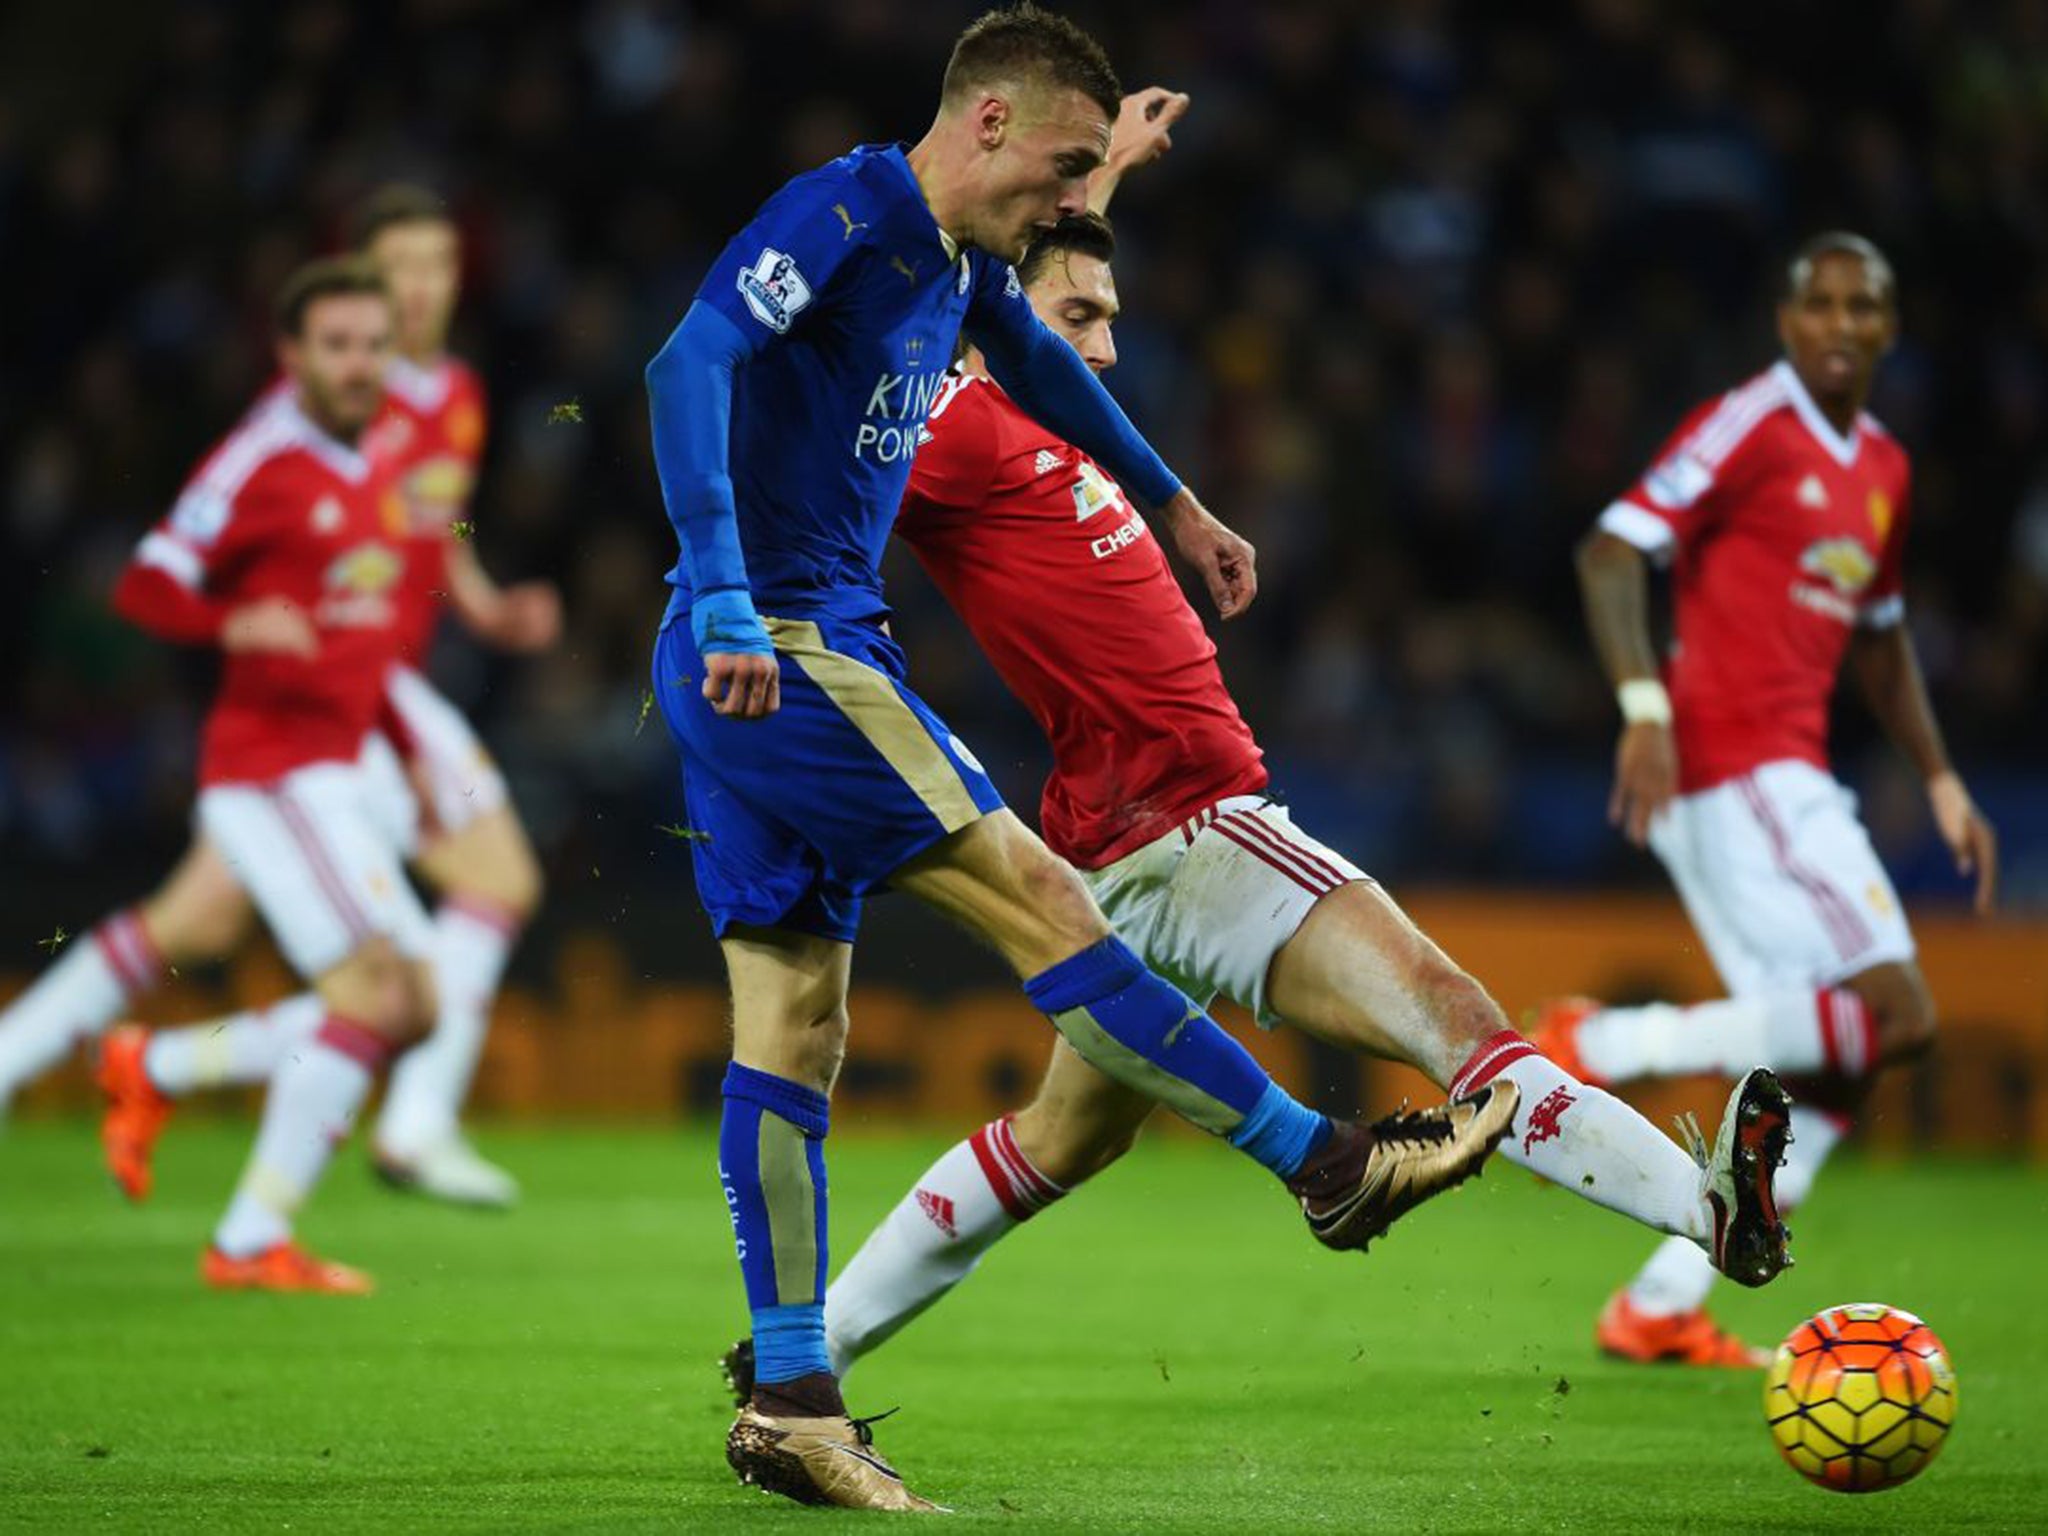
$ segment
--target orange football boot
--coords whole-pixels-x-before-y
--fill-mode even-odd
[[[1772,1352],[1747,1344],[1718,1325],[1703,1308],[1666,1316],[1646,1314],[1633,1307],[1625,1290],[1614,1294],[1598,1319],[1595,1337],[1604,1354],[1639,1363],[1665,1363],[1710,1368],[1761,1369],[1771,1363]]]
[[[106,1165],[124,1194],[133,1202],[146,1201],[153,1187],[153,1149],[175,1105],[149,1080],[143,1060],[150,1033],[140,1025],[129,1024],[116,1027],[104,1040],[95,1080],[108,1099],[100,1131]]]
[[[1568,996],[1548,1000],[1538,1005],[1524,1030],[1525,1036],[1535,1048],[1562,1070],[1590,1086],[1604,1088],[1610,1086],[1602,1077],[1588,1070],[1577,1049],[1577,1029],[1583,1021],[1601,1011],[1604,1005],[1596,999],[1582,996]]]
[[[362,1271],[315,1256],[288,1239],[247,1258],[234,1258],[209,1245],[202,1258],[201,1273],[206,1285],[222,1290],[265,1290],[281,1292],[344,1295],[370,1295],[374,1289],[373,1279]]]

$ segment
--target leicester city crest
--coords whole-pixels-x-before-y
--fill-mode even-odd
[[[812,299],[812,291],[796,267],[793,258],[770,247],[764,249],[753,265],[738,273],[737,285],[749,309],[757,319],[779,334],[787,331],[793,319]]]

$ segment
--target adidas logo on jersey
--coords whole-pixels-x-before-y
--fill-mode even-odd
[[[1034,474],[1041,476],[1052,472],[1062,466],[1063,462],[1061,456],[1051,451],[1042,449],[1037,454],[1034,461]]]
[[[1830,503],[1825,487],[1816,474],[1808,474],[1798,487],[1797,498],[1802,506],[1818,510],[1826,508]]]

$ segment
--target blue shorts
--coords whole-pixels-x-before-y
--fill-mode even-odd
[[[906,661],[891,637],[873,624],[764,619],[781,663],[781,708],[762,720],[737,720],[717,715],[702,695],[703,668],[686,621],[671,623],[656,637],[653,692],[680,753],[698,895],[721,938],[733,925],[783,927],[849,943],[857,932],[861,900],[929,846],[1003,805],[999,795],[975,757],[902,682]]]

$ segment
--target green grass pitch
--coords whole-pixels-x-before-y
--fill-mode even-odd
[[[1960,1424],[1940,1460],[1913,1486],[1856,1499],[1810,1489],[1777,1459],[1761,1419],[1757,1376],[1628,1368],[1598,1359],[1588,1337],[1597,1303],[1649,1245],[1649,1237],[1498,1162],[1481,1181],[1410,1217],[1367,1257],[1323,1254],[1262,1174],[1213,1146],[1163,1139],[1008,1243],[965,1288],[852,1376],[856,1412],[903,1406],[879,1440],[916,1487],[975,1521],[1012,1531],[2048,1529],[2048,1178],[2014,1167],[1840,1163],[1797,1224],[1799,1267],[1766,1292],[1721,1294],[1725,1318],[1763,1340],[1828,1302],[1878,1298],[1922,1313],[1950,1345],[1960,1374]],[[510,1218],[446,1211],[373,1188],[356,1148],[343,1155],[304,1227],[315,1246],[373,1269],[384,1287],[372,1300],[209,1295],[196,1282],[195,1257],[247,1144],[245,1126],[203,1118],[171,1127],[152,1204],[126,1209],[100,1175],[88,1126],[18,1123],[0,1137],[0,1528],[249,1531],[800,1530],[834,1520],[736,1487],[719,1453],[727,1418],[712,1363],[743,1317],[708,1131],[586,1129],[487,1136],[484,1144],[526,1178],[528,1204]],[[863,1137],[856,1127],[833,1142],[833,1227],[843,1255],[943,1144],[941,1137]]]

